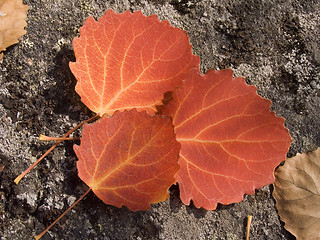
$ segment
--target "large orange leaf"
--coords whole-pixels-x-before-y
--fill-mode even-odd
[[[181,200],[188,205],[192,199],[196,207],[203,207],[207,209],[215,209],[218,202],[224,204],[242,201],[244,193],[253,194],[255,189],[274,182],[273,171],[278,164],[285,159],[291,140],[288,132],[284,125],[284,119],[277,117],[270,110],[270,101],[262,98],[256,94],[256,88],[246,84],[243,78],[232,78],[233,74],[232,70],[209,70],[206,75],[195,74],[186,80],[181,88],[175,92],[173,100],[168,106],[164,113],[172,116],[177,138],[181,144],[180,161],[179,159],[180,170],[175,177],[180,187]]]
[[[178,161],[178,157],[180,148],[180,144],[176,141],[172,123],[168,117],[150,116],[145,112],[138,112],[134,110],[122,112],[116,111],[112,118],[105,115],[99,120],[91,124],[84,125],[82,133],[81,146],[74,145],[75,152],[79,159],[77,163],[80,178],[92,189],[95,194],[107,204],[113,205],[119,207],[123,205],[127,206],[131,210],[144,210],[149,208],[150,203],[155,203],[163,201],[169,197],[168,193],[168,189],[175,181],[174,175],[179,170]]]
[[[131,13],[127,11],[121,14],[117,14],[112,10],[107,10],[103,16],[97,22],[90,16],[80,29],[80,37],[74,39],[73,44],[76,57],[76,63],[70,63],[70,67],[77,80],[76,91],[81,97],[83,103],[94,112],[100,115],[106,113],[111,115],[114,111],[135,108],[142,110],[146,110],[149,114],[153,114],[155,110],[155,105],[160,104],[164,92],[172,90],[181,83],[191,69],[198,68],[199,58],[192,54],[187,34],[183,31],[170,25],[168,21],[160,21],[156,15],[146,17],[140,12]]]

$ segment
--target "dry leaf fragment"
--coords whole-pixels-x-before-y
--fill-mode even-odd
[[[320,239],[320,147],[316,151],[308,153],[298,154],[294,157],[286,160],[284,165],[278,168],[275,173],[276,180],[274,184],[274,189],[273,196],[276,200],[276,207],[282,221],[285,222],[285,228],[299,239],[308,240]]]
[[[8,47],[18,42],[19,37],[20,37],[26,33],[24,29],[27,25],[26,21],[28,6],[23,4],[21,0],[0,0],[0,52],[4,51]],[[2,58],[4,53],[0,53],[0,61]]]

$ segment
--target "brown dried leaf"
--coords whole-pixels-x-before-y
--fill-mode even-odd
[[[0,56],[0,60],[2,59],[3,55],[2,51],[6,50],[6,48],[18,42],[19,37],[20,37],[26,33],[26,30],[24,30],[27,24],[26,21],[28,6],[23,4],[21,0],[0,0]]]
[[[276,200],[276,206],[282,221],[285,222],[285,228],[299,239],[308,240],[320,239],[320,147],[316,151],[308,153],[298,154],[294,157],[286,160],[284,165],[278,168],[275,173],[276,179],[274,186],[273,196]]]

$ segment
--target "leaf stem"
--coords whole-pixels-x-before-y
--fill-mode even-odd
[[[62,138],[62,140],[59,140],[49,149],[34,163],[26,170],[17,177],[14,181],[17,185],[21,179],[35,166],[51,152],[63,139],[64,138],[68,137],[70,134],[80,127],[85,123],[92,121],[99,117],[99,115],[95,115],[95,116],[78,124],[77,126],[67,132]]]
[[[41,238],[49,229],[53,226],[66,214],[78,203],[91,191],[91,188],[90,188],[77,200],[64,212],[49,226],[41,233],[34,237],[37,240]]]
[[[253,216],[252,215],[248,215],[247,220],[247,227],[246,236],[246,240],[249,240],[250,233],[250,229],[252,221]]]
[[[41,134],[39,136],[39,140],[42,141],[57,141],[62,140],[60,141],[65,140],[80,140],[80,138],[78,137],[52,137]]]

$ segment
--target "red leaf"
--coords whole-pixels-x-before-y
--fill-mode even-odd
[[[168,189],[175,181],[174,176],[178,169],[178,157],[180,148],[180,144],[176,141],[171,119],[158,116],[151,117],[145,112],[138,112],[134,110],[122,112],[116,112],[111,118],[105,115],[99,120],[92,124],[84,125],[82,135],[81,146],[74,145],[75,152],[79,159],[77,164],[79,176],[93,191],[97,196],[107,204],[113,205],[119,207],[123,205],[134,211],[147,209],[151,203],[155,203],[163,201],[169,197],[168,193]]]
[[[107,10],[97,23],[91,16],[87,19],[84,25],[80,30],[80,38],[74,38],[73,45],[77,61],[69,65],[77,80],[76,91],[81,97],[82,102],[92,111],[101,115],[106,113],[111,115],[114,111],[135,108],[146,111],[150,114],[154,114],[155,105],[161,104],[163,93],[172,90],[181,83],[191,69],[198,68],[199,58],[192,54],[187,34],[183,31],[170,25],[168,21],[159,21],[156,15],[146,17],[140,12],[131,13],[127,11],[121,14],[117,14],[112,10]]]
[[[232,78],[233,72],[229,70],[216,71],[211,69],[205,76],[196,74],[186,80],[182,88],[176,91],[173,100],[168,106],[165,113],[172,116],[177,138],[181,145],[180,159],[179,161],[180,169],[175,178],[180,185],[181,199],[185,204],[189,204],[192,199],[196,207],[203,207],[209,210],[215,209],[218,202],[224,204],[242,201],[244,193],[253,194],[255,189],[274,182],[273,171],[278,164],[285,159],[291,140],[288,132],[284,125],[284,119],[277,117],[270,110],[270,101],[262,98],[256,94],[256,88],[246,84],[243,78]]]

